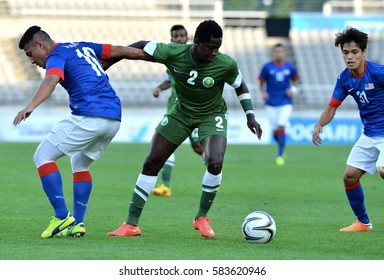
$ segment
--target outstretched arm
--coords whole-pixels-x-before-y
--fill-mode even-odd
[[[126,47],[127,46],[112,46],[110,58],[109,60],[101,60],[101,64],[102,64],[104,70],[106,70],[114,64],[118,62],[123,59],[139,60],[143,60],[147,61],[156,62],[156,60],[151,56],[144,52],[143,49],[148,42],[149,41],[138,41],[134,43],[133,43]]]
[[[112,60],[116,59],[121,60],[121,59],[142,60],[151,61],[156,62],[156,60],[141,49],[136,48],[132,47],[118,46],[112,46],[111,54],[111,58]]]
[[[312,143],[318,146],[318,145],[322,144],[322,140],[320,136],[320,133],[322,133],[322,127],[328,124],[334,118],[337,108],[338,107],[333,107],[329,105],[327,105],[327,106],[321,115],[318,121],[315,125],[312,137]]]
[[[262,130],[260,125],[255,119],[252,102],[250,94],[247,86],[244,81],[242,81],[240,86],[239,87],[235,89],[237,96],[244,111],[246,115],[247,119],[247,125],[249,129],[250,129],[252,133],[256,134],[256,135],[260,141],[262,133]]]
[[[49,74],[43,80],[34,96],[28,105],[16,115],[15,119],[14,117],[13,125],[18,125],[23,119],[24,121],[28,118],[35,108],[45,101],[52,93],[54,90],[57,84],[60,80],[60,77],[54,74]]]

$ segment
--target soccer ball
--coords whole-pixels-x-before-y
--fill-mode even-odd
[[[254,211],[245,217],[245,219],[242,225],[242,232],[246,240],[251,243],[256,243],[261,244],[270,242],[274,237],[276,233],[276,225],[274,220],[268,213],[261,211]]]

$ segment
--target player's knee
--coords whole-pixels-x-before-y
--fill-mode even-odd
[[[35,165],[37,168],[41,166],[40,162],[39,158],[40,159],[38,150],[36,150],[33,156],[33,160],[35,164]]]
[[[210,161],[208,160],[207,164],[207,168],[208,172],[214,175],[217,175],[221,173],[222,169],[222,162],[220,161]]]
[[[344,185],[349,186],[353,185],[358,182],[359,178],[356,178],[358,177],[351,175],[353,174],[345,173],[343,177]]]
[[[285,134],[285,127],[283,126],[279,126],[277,132],[278,136],[279,135]]]
[[[39,147],[36,150],[33,156],[33,160],[36,167],[37,168],[38,168],[43,165],[49,162],[53,161],[54,160],[50,160],[41,150]]]
[[[78,172],[89,171],[91,165],[93,161],[92,159],[81,153],[78,154],[71,158],[71,162],[72,170],[73,173]]]
[[[382,179],[384,179],[384,167],[380,166],[382,167],[377,167],[377,172]]]
[[[156,176],[161,169],[163,164],[163,162],[160,163],[158,159],[157,161],[154,157],[148,156],[145,160],[144,164],[143,165],[143,174],[151,176]]]

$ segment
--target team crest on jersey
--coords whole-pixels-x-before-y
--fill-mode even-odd
[[[289,76],[290,74],[290,69],[286,69],[283,71],[286,76]]]
[[[168,122],[168,117],[165,116],[162,120],[160,124],[163,126],[166,126],[167,125],[169,121]]]
[[[205,77],[202,82],[204,86],[204,87],[209,88],[213,86],[214,84],[215,83],[213,78],[209,77]]]
[[[365,90],[370,90],[375,88],[373,83],[367,83],[369,84],[365,84]]]

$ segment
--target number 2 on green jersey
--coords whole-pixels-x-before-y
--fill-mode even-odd
[[[190,70],[190,76],[191,76],[187,81],[189,84],[194,85],[195,85],[195,81],[194,81],[197,77],[198,76],[198,72],[196,70],[192,70],[191,72]]]

